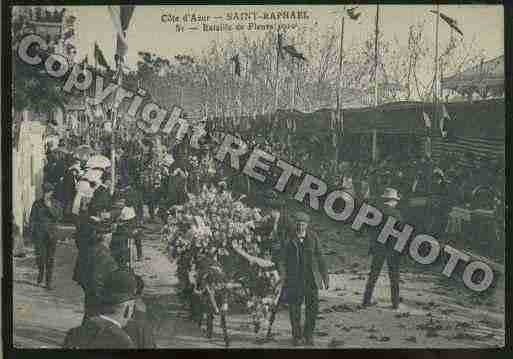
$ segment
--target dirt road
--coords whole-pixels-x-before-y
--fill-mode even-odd
[[[321,303],[315,335],[316,348],[426,348],[485,348],[502,346],[504,342],[504,304],[503,289],[499,288],[494,295],[483,298],[473,295],[464,289],[442,280],[438,274],[401,272],[401,294],[403,306],[399,312],[389,309],[388,277],[385,271],[379,279],[375,294],[378,305],[365,309],[358,309],[368,269],[368,261],[363,250],[354,249],[351,245],[365,239],[351,237],[350,233],[333,233],[323,232],[323,243],[331,269],[330,279],[332,284],[330,290],[320,292]],[[76,249],[72,240],[58,244],[55,274],[55,290],[49,291],[34,284],[37,274],[32,249],[28,247],[28,258],[14,258],[14,345],[19,348],[58,348],[63,341],[66,330],[81,323],[83,294],[79,286],[70,279],[76,256]],[[176,297],[176,285],[175,266],[159,251],[158,226],[154,226],[146,235],[144,242],[144,261],[136,262],[135,271],[143,275],[146,285],[144,297],[148,316],[152,323],[158,346],[164,348],[224,348],[218,317],[215,321],[214,338],[206,339],[201,329],[194,323],[188,320],[183,306]],[[255,334],[246,314],[233,314],[228,317],[228,326],[233,348],[280,348],[291,347],[290,328],[287,309],[283,308],[278,314],[273,331],[275,339],[266,343],[262,341],[266,328]]]

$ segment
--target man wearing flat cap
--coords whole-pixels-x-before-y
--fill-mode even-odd
[[[54,198],[54,187],[48,183],[43,183],[43,197],[35,201],[31,210],[29,224],[29,233],[34,243],[38,272],[37,284],[41,284],[46,273],[46,289],[52,289],[52,278],[57,240],[55,233],[55,224],[58,220],[62,219],[63,213],[62,209]]]
[[[83,322],[81,326],[73,328],[68,331],[63,344],[63,348],[72,349],[133,349],[137,348],[136,344],[127,332],[123,329],[128,323],[132,316],[134,311],[137,287],[136,277],[131,272],[123,270],[116,270],[108,273],[102,286],[98,288],[98,301],[99,309],[98,314],[87,319]]]
[[[319,242],[316,234],[308,229],[310,218],[306,213],[300,212],[295,215],[295,228],[290,228],[288,232],[281,252],[280,271],[284,287],[287,288],[287,293],[294,346],[299,345],[303,337],[306,345],[313,346],[313,335],[319,304],[318,293],[319,289],[329,289],[329,280],[326,263],[322,254]],[[301,306],[304,300],[306,307],[304,331],[301,331]]]
[[[396,219],[400,227],[396,223],[396,228],[401,228],[402,217],[400,211],[396,208],[400,200],[397,189],[387,187],[381,197],[384,203],[381,209],[383,214],[383,220],[381,225],[370,230],[370,247],[369,252],[372,256],[370,272],[366,285],[362,305],[365,307],[372,305],[371,301],[375,285],[382,269],[383,265],[386,260],[389,274],[391,289],[391,299],[393,308],[398,309],[400,304],[399,287],[399,269],[400,253],[394,250],[395,241],[389,239],[383,244],[377,241],[378,236],[388,217],[392,217]]]

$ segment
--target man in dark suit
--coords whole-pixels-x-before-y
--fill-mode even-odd
[[[399,264],[400,254],[393,249],[394,241],[388,241],[383,244],[377,241],[380,232],[384,225],[383,224],[370,230],[370,246],[369,253],[373,256],[372,259],[370,273],[366,285],[363,300],[363,307],[370,306],[375,285],[380,274],[384,263],[387,262],[389,273],[391,288],[391,293],[392,305],[394,309],[398,308],[400,303],[399,288]],[[383,195],[381,197],[384,202],[382,209],[384,223],[389,216],[394,217],[400,224],[403,220],[400,211],[396,208],[400,199],[396,189],[390,188],[386,188]]]
[[[110,273],[119,269],[119,267],[115,260],[111,255],[110,251],[106,244],[112,234],[111,226],[109,222],[100,222],[93,225],[95,230],[92,234],[96,241],[93,245],[90,245],[83,249],[84,260],[79,264],[80,268],[78,277],[79,283],[83,289],[85,294],[84,301],[84,316],[83,321],[97,314],[99,309],[99,292],[103,286],[106,279]]]
[[[29,232],[34,243],[35,248],[36,260],[39,272],[37,282],[39,285],[42,281],[46,272],[46,289],[52,289],[52,277],[56,247],[57,243],[57,239],[54,233],[55,227],[55,222],[62,219],[62,209],[53,197],[54,187],[48,183],[43,183],[43,197],[35,201],[31,209],[29,225]]]
[[[279,266],[283,284],[287,289],[290,319],[292,329],[293,343],[296,347],[304,337],[306,345],[313,346],[313,333],[319,306],[318,289],[329,289],[329,280],[326,263],[322,254],[317,236],[312,231],[308,230],[309,216],[302,212],[298,212],[295,217],[296,228],[290,230],[282,248],[281,259]],[[301,332],[301,305],[305,301],[306,307],[304,333]]]
[[[127,332],[123,329],[132,317],[134,311],[137,285],[134,274],[128,271],[121,270],[117,270],[108,273],[102,286],[99,290],[98,303],[101,305],[98,314],[85,320],[81,326],[73,328],[68,331],[63,344],[63,348],[70,349],[136,349],[137,345]]]

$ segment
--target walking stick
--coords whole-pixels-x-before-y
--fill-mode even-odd
[[[270,319],[269,320],[269,324],[267,332],[266,339],[267,341],[271,340],[272,325],[273,325],[275,320],[279,305],[279,301],[282,293],[283,285],[279,285],[278,288],[277,293],[273,302]]]

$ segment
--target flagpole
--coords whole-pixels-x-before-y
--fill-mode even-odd
[[[86,116],[86,124],[84,125],[87,125],[85,133],[85,138],[84,140],[86,145],[90,145],[90,132],[91,128],[90,124],[93,119],[88,119],[88,116]],[[84,101],[85,109],[87,105],[88,106],[87,102],[88,98],[88,94],[86,89],[84,92]],[[86,66],[84,62],[84,67]]]
[[[438,122],[438,85],[439,87],[438,74],[439,60],[438,56],[439,38],[439,22],[440,18],[439,5],[438,3],[436,6],[436,17],[437,17],[435,29],[435,60],[434,58],[435,67],[434,88],[433,86],[434,94],[433,92],[434,98],[434,123],[437,124]],[[430,128],[429,132],[428,153],[431,158],[431,150],[432,150],[431,146],[432,128]]]
[[[275,95],[275,112],[277,112],[278,108],[278,98],[279,80],[279,66],[280,50],[282,50],[278,47],[282,44],[280,44],[280,38],[279,40],[280,33],[278,32],[277,50],[276,69],[276,76]]]
[[[375,104],[376,110],[379,105],[378,88],[378,63],[379,59],[378,50],[379,23],[379,2],[376,6],[375,34],[375,93]],[[372,161],[375,162],[377,161],[377,137],[376,122],[374,119],[374,123],[372,135]]]
[[[341,27],[340,49],[339,62],[338,83],[337,94],[337,114],[338,118],[337,124],[340,124],[340,126],[343,126],[342,111],[342,101],[341,94],[342,86],[341,81],[342,83],[343,61],[343,50],[344,34],[345,16],[342,14]],[[338,133],[336,133],[336,137],[335,146],[336,144],[335,153],[335,163],[339,164],[338,163],[339,158],[338,139]],[[338,126],[334,126],[336,131],[338,131]]]
[[[295,82],[293,70],[294,68],[294,62],[292,59],[292,68],[291,77],[292,77],[291,81],[290,85],[291,83],[290,102],[290,109],[291,111],[294,107],[294,93],[295,85],[294,80]]]
[[[115,136],[117,121],[117,109],[116,98],[114,98],[113,105],[111,109],[111,185],[110,192],[112,196],[114,194],[115,186],[115,178],[116,166],[115,155],[116,151],[115,146]],[[122,86],[122,59],[120,55],[117,67],[118,73],[118,89]]]

